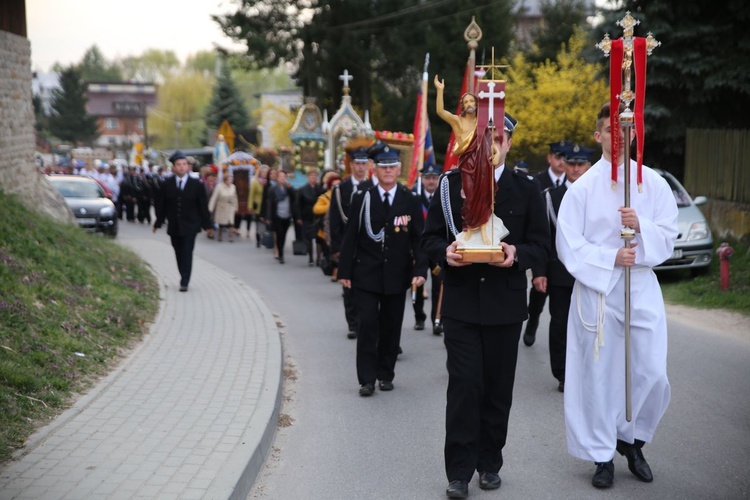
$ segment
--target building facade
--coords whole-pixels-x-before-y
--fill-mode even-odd
[[[148,145],[147,110],[157,104],[156,86],[152,83],[108,82],[88,82],[87,87],[87,114],[96,117],[99,126],[100,136],[96,143],[97,146],[114,148],[129,147],[138,142]]]

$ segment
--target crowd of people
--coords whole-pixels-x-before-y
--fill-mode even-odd
[[[429,316],[434,335],[443,335],[449,378],[446,409],[445,463],[449,498],[467,498],[471,478],[478,472],[480,489],[499,489],[520,338],[529,349],[534,346],[541,310],[549,296],[549,355],[551,372],[563,397],[569,454],[596,464],[592,485],[600,489],[614,485],[614,453],[625,456],[629,469],[640,481],[651,482],[654,477],[641,449],[650,441],[669,401],[670,391],[666,373],[666,322],[661,293],[651,268],[669,256],[676,236],[677,209],[665,183],[647,167],[642,174],[649,196],[636,196],[632,207],[623,207],[623,183],[610,180],[612,157],[624,158],[611,152],[609,108],[605,105],[597,118],[595,138],[602,146],[602,158],[592,166],[593,150],[565,140],[550,143],[547,169],[533,177],[522,163],[511,169],[505,163],[517,122],[507,115],[502,130],[466,137],[465,151],[479,150],[491,155],[494,175],[484,180],[496,186],[490,209],[509,231],[501,242],[504,260],[481,263],[464,262],[462,227],[466,183],[472,181],[460,159],[458,168],[444,173],[442,165],[426,164],[412,190],[400,183],[401,167],[397,151],[382,143],[348,152],[349,172],[310,170],[301,188],[293,189],[285,171],[262,165],[252,178],[247,195],[248,221],[244,235],[271,249],[278,264],[285,264],[288,232],[294,232],[293,250],[341,286],[348,338],[356,341],[356,374],[361,398],[394,390],[401,335],[409,291],[414,311],[414,330],[424,330]],[[241,236],[238,194],[229,173],[218,183],[210,171],[201,182],[190,176],[187,160],[179,151],[172,157],[173,171],[165,177],[157,175],[154,232],[166,222],[181,275],[180,291],[188,290],[195,238],[202,230],[221,241],[225,232],[229,241]],[[633,297],[633,420],[625,419],[623,379],[623,273],[629,267],[639,290]],[[149,179],[136,171],[120,181],[120,195],[133,196],[134,179]],[[621,228],[633,230],[633,245],[622,246]],[[428,296],[432,306],[428,316],[423,309]],[[527,297],[528,273],[531,277],[531,295]]]

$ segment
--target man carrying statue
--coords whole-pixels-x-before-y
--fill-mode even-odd
[[[431,260],[439,262],[443,270],[443,300],[441,308],[449,378],[446,409],[445,467],[449,483],[446,493],[449,498],[467,498],[468,484],[475,472],[479,472],[479,488],[498,489],[501,483],[499,470],[503,464],[502,452],[506,439],[521,328],[527,316],[527,268],[545,263],[548,254],[549,232],[543,199],[537,186],[525,176],[505,167],[505,158],[511,146],[516,121],[490,105],[489,117],[500,116],[499,120],[491,120],[503,127],[493,128],[490,123],[480,123],[488,100],[468,94],[462,97],[463,114],[459,116],[446,112],[443,103],[443,83],[436,79],[438,114],[450,124],[456,133],[459,168],[441,175],[436,201],[430,203],[421,244]],[[481,228],[491,217],[501,219],[508,232],[502,241],[491,243],[503,250],[502,260],[487,263],[469,262],[459,250],[466,242],[458,231]]]

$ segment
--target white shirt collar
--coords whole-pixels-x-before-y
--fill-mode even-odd
[[[495,168],[494,173],[494,177],[497,184],[504,171],[505,167],[505,164],[502,164]]]
[[[557,185],[556,181],[559,180],[562,182],[564,179],[565,175],[564,173],[559,176],[558,176],[553,172],[551,167],[549,167],[547,171],[551,181],[553,185]]]
[[[389,193],[389,203],[393,204],[392,203],[395,198],[396,191],[397,189],[397,185],[394,185],[394,187],[387,191]],[[377,185],[381,200],[384,200],[384,194],[387,190],[383,189],[379,184],[378,187]]]

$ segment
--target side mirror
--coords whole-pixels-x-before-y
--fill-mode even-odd
[[[693,203],[698,206],[706,204],[708,202],[708,198],[705,196],[698,196],[693,199]]]

